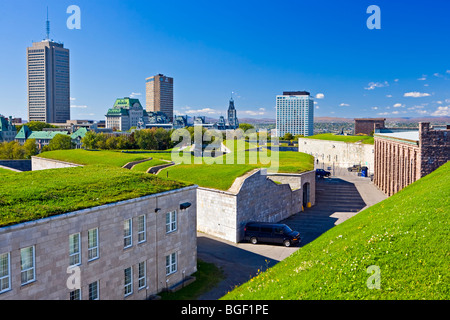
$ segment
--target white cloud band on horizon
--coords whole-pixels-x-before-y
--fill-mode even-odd
[[[430,96],[430,94],[429,93],[413,92],[408,92],[404,94],[404,97],[411,97],[415,98],[424,97]]]

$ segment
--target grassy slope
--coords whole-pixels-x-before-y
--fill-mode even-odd
[[[229,155],[225,155],[216,159],[219,163],[222,159],[222,164],[218,163],[212,164],[182,164],[170,167],[161,171],[160,175],[169,178],[196,184],[203,187],[213,188],[221,190],[226,190],[230,188],[236,178],[253,169],[263,167],[267,167],[269,171],[287,172],[294,173],[299,173],[313,169],[313,157],[304,153],[296,152],[287,152],[269,153],[269,159],[272,159],[271,163],[266,164],[261,163],[261,159],[257,156],[255,163],[249,161],[249,153],[241,151],[237,153]]]
[[[17,173],[14,171],[2,168],[0,168],[0,174]]]
[[[223,299],[450,299],[450,289],[449,269],[450,261],[450,246],[448,241],[449,229],[448,223],[450,208],[450,162],[423,178],[394,195],[330,230],[314,241],[301,248],[292,255],[267,271],[226,295]],[[370,265],[380,266],[381,289],[368,289],[366,284],[370,274],[366,272]]]
[[[235,142],[234,153],[215,158],[219,163],[211,164],[203,162],[203,164],[196,164],[193,156],[184,154],[182,159],[175,159],[174,161],[181,164],[162,170],[159,176],[195,184],[201,186],[223,190],[227,190],[232,184],[236,178],[255,168],[266,167],[271,171],[298,173],[313,169],[313,157],[309,155],[297,152],[276,152],[267,151],[269,163],[263,163],[260,156],[265,154],[265,152],[259,153],[255,161],[251,161],[255,152],[244,152],[251,145],[243,141]],[[90,165],[99,163],[102,164],[120,167],[131,161],[153,158],[153,160],[138,165],[132,170],[144,172],[151,166],[167,163],[160,160],[172,160],[171,153],[144,153],[132,154],[110,151],[61,150],[57,151],[46,152],[40,155],[42,157],[81,164]],[[226,145],[230,145],[231,141],[226,141]]]
[[[323,134],[319,134],[303,138],[316,139],[322,140],[341,141],[346,142],[353,143],[361,141],[362,143],[369,144],[374,144],[374,138],[370,136],[364,135],[347,136],[337,135],[330,133],[327,133]]]
[[[187,185],[180,182],[166,180],[150,175],[119,168],[101,165],[92,165],[83,167],[46,170],[42,171],[26,172],[18,174],[0,174],[0,178],[7,176],[7,184],[0,184],[0,227],[7,225],[41,218],[53,215],[128,199],[179,188]]]
[[[110,151],[88,151],[80,149],[75,150],[60,150],[45,152],[39,155],[39,157],[48,158],[67,162],[71,162],[84,165],[99,164],[103,164],[117,166],[123,166],[129,162],[147,159],[153,156],[147,153],[141,154],[132,154]]]

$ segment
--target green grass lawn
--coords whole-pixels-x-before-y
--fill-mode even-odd
[[[273,172],[298,173],[314,169],[313,156],[298,152],[277,152],[268,150],[261,152],[245,152],[245,150],[254,146],[244,141],[234,141],[234,152],[215,158],[217,163],[210,164],[211,158],[202,160],[201,164],[196,164],[196,158],[189,153],[180,153],[181,158],[172,158],[172,153],[125,153],[113,151],[60,150],[43,153],[39,156],[46,158],[86,165],[100,164],[121,167],[128,162],[152,158],[152,160],[134,166],[133,171],[145,172],[149,167],[167,163],[161,160],[175,161],[178,165],[160,171],[159,176],[205,187],[226,190],[231,186],[236,178],[254,169],[264,167]],[[232,141],[225,141],[226,146],[231,146]],[[262,157],[267,154],[267,158]]]
[[[305,137],[303,138],[314,139],[324,140],[339,141],[352,143],[359,142],[366,144],[374,144],[374,138],[371,136],[363,135],[345,136],[341,135],[337,135],[330,133],[327,133],[323,134],[319,134],[311,136]]]
[[[269,163],[262,163],[261,158],[265,153],[239,151],[235,153],[217,157],[216,161],[220,163],[210,164],[181,164],[164,169],[158,174],[161,176],[198,185],[202,187],[212,188],[222,190],[228,190],[231,186],[236,178],[243,175],[249,171],[259,168],[267,168],[269,172],[298,173],[314,169],[313,156],[298,152],[272,152],[268,151],[268,160],[273,160]]]
[[[314,241],[301,248],[289,257],[226,295],[221,299],[331,299],[450,299],[450,245],[448,238],[450,231],[448,223],[450,210],[450,162],[440,168],[387,199],[363,211],[352,218],[326,232]],[[378,266],[380,271],[380,289],[368,289],[367,282],[371,274],[367,273],[368,266]]]
[[[21,222],[33,220],[49,216],[134,198],[179,188],[186,186],[187,184],[162,178],[151,175],[120,168],[102,165],[91,165],[82,167],[25,172],[18,174],[0,174],[0,177],[7,177],[7,183],[0,184],[0,227]]]
[[[135,165],[132,169],[133,171],[144,172],[146,172],[149,168],[160,165],[165,164],[167,164],[167,162],[159,159],[154,159]]]
[[[16,173],[15,171],[9,170],[8,169],[0,168],[0,174],[3,174]]]
[[[98,164],[102,164],[116,166],[121,167],[129,162],[141,160],[150,158],[153,156],[149,153],[125,153],[114,151],[88,151],[81,149],[75,149],[71,150],[60,150],[45,152],[39,155],[40,157],[75,163],[85,165]]]

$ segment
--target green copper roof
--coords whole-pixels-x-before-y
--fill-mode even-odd
[[[87,129],[85,128],[79,128],[78,130],[74,132],[71,136],[71,139],[77,139],[79,137],[83,139],[87,132]]]
[[[66,135],[68,134],[68,131],[33,131],[29,137],[28,136],[29,139],[44,140],[48,139],[49,140],[53,139],[57,134],[61,134]]]
[[[27,139],[32,132],[26,125],[23,125],[18,133],[15,138],[16,139]]]
[[[124,108],[128,109],[134,105],[136,103],[137,103],[141,106],[142,106],[139,100],[140,99],[134,99],[126,97],[122,99],[118,99],[115,101],[114,108]]]

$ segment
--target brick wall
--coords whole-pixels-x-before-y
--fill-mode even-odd
[[[416,142],[386,137],[375,136],[375,169],[374,182],[377,187],[389,196],[393,195],[408,185],[414,182],[433,171],[450,160],[450,130],[431,130],[428,123],[419,123],[419,140]]]

